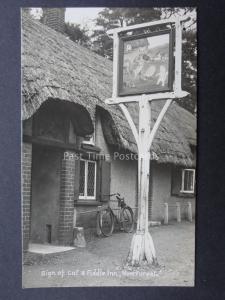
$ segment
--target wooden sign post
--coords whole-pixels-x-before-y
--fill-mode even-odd
[[[106,103],[112,105],[118,104],[123,112],[130,126],[136,142],[138,150],[138,213],[137,230],[133,237],[128,255],[127,262],[133,266],[138,266],[144,261],[150,264],[157,264],[156,252],[152,238],[148,226],[149,179],[151,175],[150,168],[150,157],[152,142],[164,116],[174,98],[181,98],[187,96],[188,92],[182,91],[181,85],[182,29],[182,24],[185,20],[175,18],[171,19],[163,20],[119,28],[108,31],[108,35],[113,35],[114,43],[113,68],[113,89],[112,98],[106,100]],[[175,45],[174,49],[175,63],[172,67],[174,69],[172,90],[167,90],[163,89],[153,93],[149,89],[149,93],[139,93],[136,91],[132,93],[132,87],[129,95],[119,96],[119,90],[121,87],[121,81],[119,83],[120,73],[122,69],[120,65],[121,47],[119,34],[140,29],[154,28],[162,24],[167,25],[175,31]],[[166,100],[164,105],[154,125],[151,130],[151,101]],[[133,102],[139,102],[139,128],[137,129],[125,103],[130,103]],[[147,40],[153,35],[145,35]],[[128,40],[133,40],[129,36]],[[152,58],[153,63],[156,64]]]

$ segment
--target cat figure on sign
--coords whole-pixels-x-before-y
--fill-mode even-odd
[[[168,71],[167,71],[165,66],[161,65],[160,68],[158,75],[157,85],[160,85],[164,87],[166,83],[168,74]]]

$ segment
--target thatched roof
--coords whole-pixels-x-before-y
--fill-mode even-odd
[[[87,109],[93,121],[95,116],[96,110],[98,110],[102,113],[104,125],[104,133],[108,143],[129,151],[136,152],[137,148],[132,133],[126,120],[118,106],[109,106],[104,103],[105,99],[111,97],[112,89],[112,62],[73,42],[63,35],[34,20],[27,16],[23,15],[22,26],[22,85],[23,107],[22,116],[24,120],[32,116],[42,104],[49,99],[58,99],[72,102],[83,106]],[[196,121],[195,117],[175,103],[170,108],[165,117],[160,127],[153,145],[153,151],[157,153],[160,163],[173,163],[186,166],[190,166],[194,164],[194,159],[192,154],[190,145],[194,145],[196,141]],[[153,121],[155,120],[160,108],[162,104],[158,102],[153,105]],[[130,104],[131,112],[137,123],[137,108]]]

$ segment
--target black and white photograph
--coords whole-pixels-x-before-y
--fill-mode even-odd
[[[24,7],[21,10],[21,121],[22,125],[21,148],[21,175],[22,189],[21,210],[22,288],[67,287],[170,286],[195,287],[195,241],[196,195],[197,99],[197,14],[194,7]]]
[[[123,63],[121,62],[123,69],[123,81],[121,84],[123,93],[137,93],[137,94],[167,90],[169,89],[169,82],[173,82],[168,78],[172,76],[171,71],[169,68],[173,60],[171,48],[172,46],[171,35],[172,31],[166,31],[164,32],[157,32],[157,35],[151,36],[143,36],[136,39],[132,36],[127,39],[123,44],[123,53],[120,54],[123,56]]]

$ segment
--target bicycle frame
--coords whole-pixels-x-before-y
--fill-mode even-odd
[[[118,207],[123,208],[127,206],[124,200],[124,197],[120,197],[122,196],[118,193],[114,193],[112,194],[108,194],[103,196],[110,196],[108,197],[116,196],[116,200],[112,199],[111,199],[107,202],[118,202]]]
[[[126,207],[127,207],[127,205],[124,200],[124,197],[120,197],[122,196],[118,193],[114,193],[112,194],[108,194],[103,196],[110,196],[108,197],[116,196],[116,199],[112,199],[108,200],[107,204],[108,208],[112,211],[113,216],[117,223],[117,224],[121,225],[119,224],[123,221],[121,221],[121,217],[122,209]],[[110,202],[117,202],[119,208],[115,209],[111,208],[110,206]],[[118,216],[113,212],[116,210],[120,211],[119,212]],[[105,209],[104,207],[103,211]]]
[[[133,214],[133,213],[132,209],[128,206],[126,204],[124,200],[125,199],[121,197],[119,193],[115,193],[115,194],[106,195],[111,197],[116,195],[116,200],[112,199],[110,199],[107,203],[102,205],[99,209],[99,213],[97,216],[98,223],[101,231],[104,236],[110,236],[113,232],[115,223],[119,224],[120,229],[124,230],[127,232],[132,232],[134,223]],[[110,223],[106,221],[106,225],[107,224],[110,224],[109,230],[103,232],[102,217],[103,219],[106,214],[106,218],[111,218],[111,219]],[[110,206],[110,202],[117,202],[118,204],[118,208],[113,208]],[[127,220],[131,222],[130,226],[128,229],[127,226],[123,223],[128,221]],[[125,211],[129,211],[128,215],[126,216],[130,216],[128,218],[124,218],[124,213]],[[113,211],[117,210],[119,214],[117,214]]]

